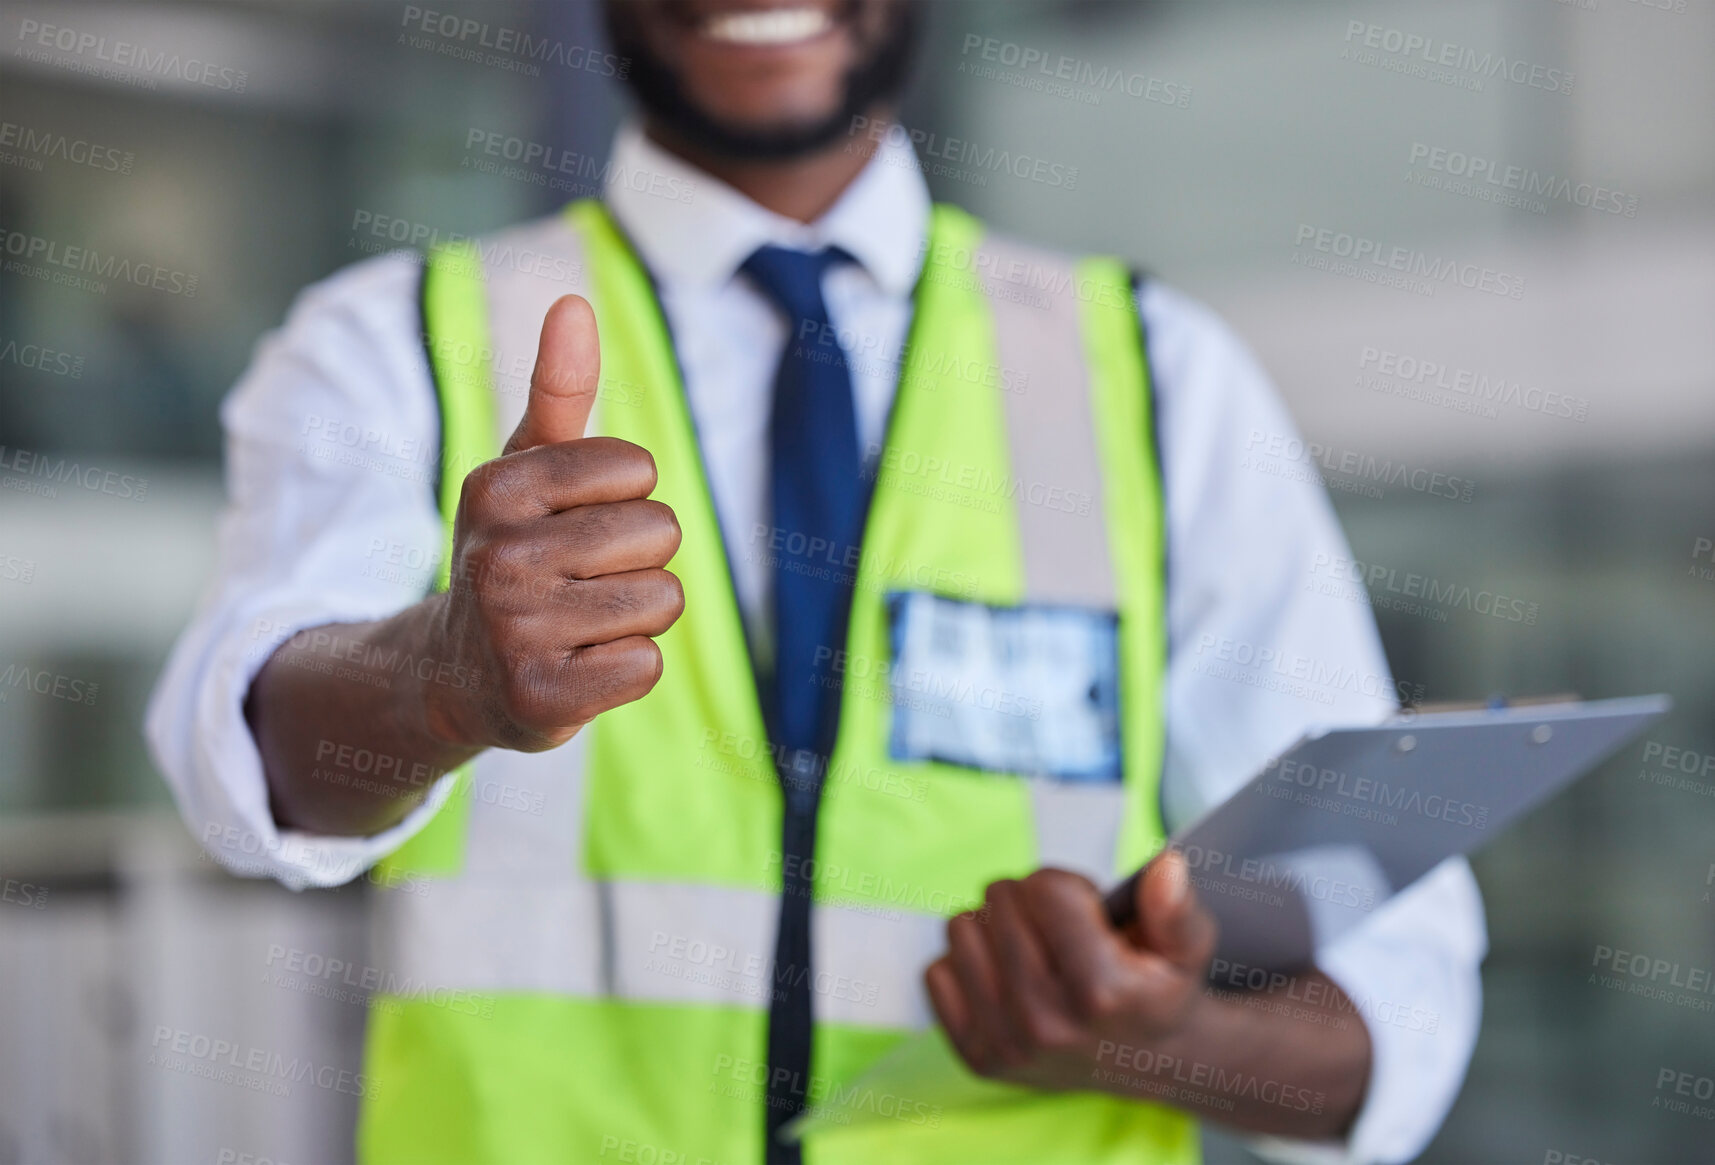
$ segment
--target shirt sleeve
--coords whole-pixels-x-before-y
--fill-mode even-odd
[[[302,292],[282,329],[262,339],[251,365],[223,404],[228,500],[218,530],[217,575],[173,651],[150,702],[145,725],[150,748],[192,832],[213,858],[238,875],[272,877],[294,889],[342,884],[362,873],[424,826],[451,792],[452,776],[442,776],[425,801],[396,826],[371,837],[328,837],[278,829],[272,817],[259,752],[242,711],[255,673],[284,641],[311,627],[384,618],[422,599],[431,585],[443,537],[434,492],[438,461],[438,411],[420,336],[417,297],[420,268],[412,255],[392,254],[355,265]]]
[[[1224,799],[1311,727],[1375,723],[1395,710],[1402,694],[1419,695],[1413,685],[1390,675],[1369,608],[1351,589],[1315,586],[1349,551],[1315,467],[1268,379],[1242,344],[1205,307],[1150,281],[1140,302],[1157,401],[1168,517],[1169,644],[1167,749],[1162,786],[1163,817],[1171,830]],[[1320,967],[1351,998],[1372,1039],[1373,1059],[1365,1101],[1347,1140],[1322,1143],[1255,1137],[1252,1149],[1278,1161],[1399,1162],[1419,1155],[1440,1125],[1460,1089],[1476,1039],[1481,1007],[1480,965],[1487,942],[1480,896],[1466,861],[1452,858],[1384,906],[1366,923],[1322,951]]]

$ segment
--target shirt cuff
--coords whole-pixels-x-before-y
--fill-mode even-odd
[[[1373,1052],[1364,1102],[1345,1140],[1307,1141],[1267,1137],[1246,1139],[1260,1156],[1286,1165],[1365,1165],[1408,1161],[1420,1155],[1439,1128],[1460,1091],[1481,1024],[1480,964],[1487,948],[1480,896],[1466,861],[1458,857],[1442,864],[1383,908],[1367,925],[1340,938],[1318,956],[1318,968],[1343,990],[1369,1032]]]
[[[341,885],[357,878],[420,831],[453,793],[458,772],[440,775],[423,800],[396,825],[371,836],[332,836],[279,828],[273,818],[260,753],[242,708],[255,675],[281,645],[300,631],[333,623],[364,622],[394,613],[359,603],[338,611],[319,601],[252,611],[233,625],[213,652],[200,679],[185,684],[197,689],[190,700],[172,698],[182,682],[168,672],[150,712],[150,734],[162,769],[167,771],[188,825],[208,855],[234,875],[272,878],[293,890]],[[182,713],[174,705],[191,706],[187,723],[170,723]],[[173,741],[183,742],[176,764]]]

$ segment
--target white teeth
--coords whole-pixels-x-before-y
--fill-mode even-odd
[[[707,38],[728,43],[759,46],[786,45],[808,40],[829,30],[833,23],[827,12],[819,8],[800,8],[755,10],[716,15],[704,22],[700,32]]]

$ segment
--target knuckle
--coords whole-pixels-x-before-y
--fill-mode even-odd
[[[512,497],[514,486],[511,467],[498,458],[475,466],[467,473],[461,485],[460,506],[475,520],[482,522],[492,521],[503,512]]]
[[[528,539],[516,537],[502,537],[491,540],[488,544],[488,564],[496,581],[502,583],[511,583],[530,573],[540,560],[542,547]]]
[[[1068,1042],[1064,1025],[1047,1013],[1039,1010],[1032,1010],[1025,1017],[1024,1033],[1031,1047],[1044,1051],[1058,1050]]]
[[[1078,1018],[1086,1023],[1095,1023],[1111,1018],[1119,1008],[1119,993],[1112,982],[1106,976],[1094,976],[1070,985],[1069,1000]]]
[[[503,648],[499,653],[501,662],[498,694],[509,718],[519,724],[533,721],[541,687],[537,677],[535,663],[526,652],[512,648]]]
[[[1097,892],[1092,882],[1078,874],[1057,868],[1044,868],[1034,872],[1020,883],[1020,893],[1037,912],[1059,909]]]
[[[645,639],[637,646],[637,661],[635,667],[635,675],[643,690],[640,695],[652,690],[659,681],[664,671],[664,659],[659,648],[653,641]]]
[[[658,471],[655,459],[648,450],[634,444],[629,444],[630,456],[633,469],[645,483],[642,490],[646,494],[653,491],[658,482]]]
[[[1035,871],[1027,880],[1033,890],[1040,893],[1080,893],[1093,887],[1093,883],[1083,875],[1064,869],[1047,867]]]
[[[600,457],[606,472],[628,479],[637,479],[639,498],[653,490],[658,481],[657,465],[653,455],[643,447],[622,438],[595,438],[580,444],[590,453]]]
[[[647,498],[643,503],[659,528],[659,536],[668,548],[668,558],[676,552],[682,540],[682,530],[673,509],[665,503]]]
[[[506,537],[484,538],[465,553],[463,567],[480,607],[496,615],[513,610],[520,598],[529,591],[529,585],[540,559],[540,548],[522,539]]]
[[[669,622],[676,621],[685,609],[685,593],[681,580],[671,572],[663,570],[661,584],[662,589],[661,604],[662,612]]]

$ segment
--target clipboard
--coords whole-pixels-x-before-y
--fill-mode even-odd
[[[1503,833],[1511,823],[1598,765],[1673,706],[1667,695],[1618,699],[1501,705],[1432,712],[1406,710],[1375,726],[1313,730],[1268,764],[1238,791],[1169,838],[1166,846],[1181,851],[1201,899],[1221,923],[1218,957],[1253,967],[1296,970],[1312,962],[1317,949],[1347,932],[1446,858],[1470,853]],[[878,1060],[850,1086],[853,1096],[892,1093],[950,1110],[1011,1102],[1029,1091],[976,1077],[965,1068],[938,1027],[905,1040]],[[796,1141],[818,1130],[868,1123],[876,1114],[832,1105],[808,1110],[783,1128],[782,1139]],[[1141,869],[1111,890],[1104,901],[1111,921],[1121,926],[1135,918],[1135,892]]]
[[[1182,853],[1198,896],[1222,926],[1218,957],[1253,967],[1287,971],[1311,964],[1316,950],[1349,931],[1444,860],[1479,849],[1523,815],[1587,772],[1672,708],[1669,696],[1653,695],[1600,701],[1502,705],[1442,712],[1402,712],[1375,726],[1314,731],[1269,763],[1237,792],[1171,837],[1166,846]],[[1133,920],[1139,870],[1106,897],[1108,916],[1118,926]]]

